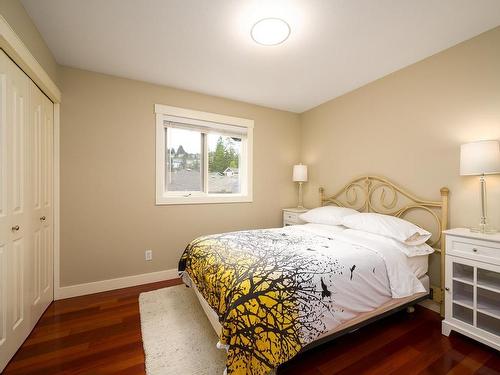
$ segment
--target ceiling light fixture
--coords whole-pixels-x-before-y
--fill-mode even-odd
[[[277,18],[265,18],[260,20],[254,24],[251,30],[251,36],[254,41],[259,44],[267,46],[272,46],[280,44],[284,42],[289,36],[291,31],[290,27],[287,22],[281,19]]]

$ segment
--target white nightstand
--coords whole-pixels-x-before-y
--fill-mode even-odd
[[[492,347],[500,351],[500,234],[488,235],[490,234],[471,233],[469,229],[459,228],[445,231],[446,239],[445,292],[445,319],[442,323],[442,333],[447,336],[454,330]]]
[[[300,219],[299,215],[308,211],[308,209],[304,208],[287,208],[283,209],[283,226],[296,225],[300,224],[304,224],[305,222]]]

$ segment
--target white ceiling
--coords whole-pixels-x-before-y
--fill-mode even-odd
[[[217,0],[21,0],[60,64],[219,96],[296,112],[302,112],[492,28],[500,25],[500,0]],[[258,20],[265,17],[281,17],[290,24],[292,31],[289,39],[279,46],[269,47],[258,45],[250,38],[250,27]]]

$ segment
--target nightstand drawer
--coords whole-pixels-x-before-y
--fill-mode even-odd
[[[283,214],[283,218],[284,222],[293,222],[300,223],[301,221],[299,218],[300,213],[299,215],[298,213],[284,212]]]
[[[500,264],[500,246],[498,243],[465,238],[461,237],[447,236],[446,250],[447,254],[453,255],[469,259],[478,260],[494,264]]]
[[[284,209],[283,210],[283,226],[296,225],[302,224],[306,223],[304,221],[300,219],[300,215],[308,211],[307,209],[303,208],[286,208]]]

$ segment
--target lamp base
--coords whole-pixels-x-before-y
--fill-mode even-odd
[[[303,193],[302,188],[303,182],[301,181],[299,181],[298,184],[299,185],[298,190],[298,204],[297,208],[303,208]]]
[[[498,232],[495,228],[491,227],[488,223],[486,211],[487,206],[486,201],[487,201],[486,184],[485,176],[483,173],[480,177],[481,195],[481,212],[482,214],[480,219],[479,228],[470,228],[471,232],[487,234],[494,234]]]

